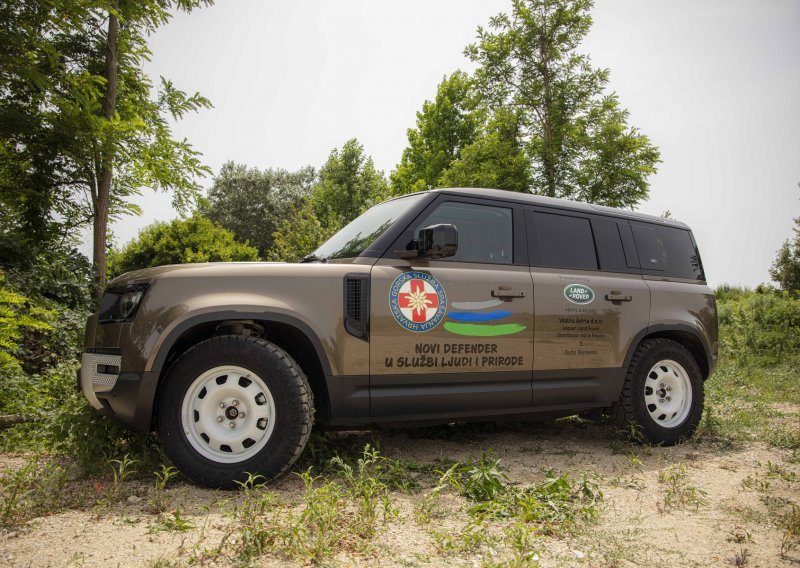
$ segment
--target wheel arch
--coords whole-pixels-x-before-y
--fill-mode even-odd
[[[684,346],[694,357],[701,371],[703,380],[707,379],[711,371],[711,351],[702,334],[696,329],[688,325],[674,324],[658,324],[650,326],[638,334],[630,344],[626,357],[624,367],[628,368],[638,347],[646,340],[656,338],[670,339]]]
[[[294,317],[278,313],[227,311],[219,311],[200,314],[186,319],[168,333],[154,359],[151,371],[159,378],[149,400],[151,413],[170,366],[186,350],[204,340],[219,334],[221,328],[235,334],[247,333],[261,336],[287,352],[297,363],[306,375],[314,397],[314,407],[317,421],[325,421],[330,414],[330,399],[327,386],[327,378],[331,376],[330,364],[318,336],[306,323]],[[148,423],[150,431],[155,428],[153,413]]]

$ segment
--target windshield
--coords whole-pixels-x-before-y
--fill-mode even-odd
[[[423,195],[413,195],[403,198],[385,202],[371,208],[339,231],[317,249],[312,255],[320,259],[331,259],[357,257],[393,224],[395,220],[416,203]]]

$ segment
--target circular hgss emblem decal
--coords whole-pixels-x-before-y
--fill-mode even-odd
[[[407,330],[414,332],[424,332],[435,328],[445,316],[447,303],[444,288],[436,278],[428,274],[419,272],[407,272],[399,275],[393,282],[390,288],[390,310],[396,321]]]
[[[589,304],[595,299],[595,293],[589,286],[581,284],[570,284],[565,287],[563,292],[566,299],[575,304]]]

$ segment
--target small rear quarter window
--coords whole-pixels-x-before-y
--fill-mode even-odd
[[[670,277],[705,281],[705,277],[699,253],[689,231],[680,228],[637,223],[631,224],[642,269],[645,273],[660,274]]]

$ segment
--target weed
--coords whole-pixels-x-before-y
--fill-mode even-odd
[[[750,474],[744,478],[741,483],[742,486],[745,490],[763,492],[767,492],[771,490],[771,484],[768,480],[755,477],[751,474]]]
[[[786,558],[789,552],[800,546],[800,508],[792,503],[790,512],[786,517],[783,526],[784,531],[781,544],[781,557]]]
[[[568,474],[558,476],[551,470],[546,470],[544,482],[522,487],[510,486],[500,466],[500,460],[487,458],[485,454],[475,463],[457,463],[444,472],[432,496],[448,486],[473,503],[468,510],[470,516],[481,521],[487,519],[515,519],[523,524],[535,526],[542,534],[551,535],[572,531],[580,521],[588,521],[594,519],[597,513],[597,503],[603,496],[595,481],[585,476],[573,483]]]
[[[688,474],[684,465],[679,464],[659,472],[659,482],[663,487],[662,496],[658,504],[658,509],[662,514],[675,509],[680,509],[688,507],[693,507],[696,509],[708,502],[705,498],[706,493],[690,484]]]
[[[745,567],[749,564],[749,560],[750,554],[748,548],[742,548],[732,559],[728,560],[735,566],[739,568]]]
[[[502,565],[514,568],[521,568],[534,566],[538,566],[539,552],[537,545],[536,531],[531,529],[526,523],[519,521],[506,528],[505,533],[505,542],[510,545],[513,555],[511,558],[506,560]]]
[[[194,524],[189,520],[182,516],[179,509],[176,508],[170,515],[159,515],[158,519],[152,524],[148,526],[148,533],[153,534],[165,531],[169,531],[186,532],[194,528]]]
[[[478,462],[469,464],[458,462],[442,474],[439,485],[449,484],[461,495],[473,501],[483,502],[492,501],[506,494],[506,483],[507,479],[500,467],[500,459],[491,460],[485,453]]]
[[[66,469],[60,465],[44,462],[38,457],[33,457],[22,467],[16,470],[6,470],[0,474],[0,526],[19,526],[35,516],[61,510],[72,496],[65,492],[67,477]]]
[[[642,460],[639,458],[638,454],[634,453],[635,452],[630,452],[627,459],[628,459],[629,464],[633,467],[640,468],[643,464]]]
[[[432,520],[446,517],[449,511],[440,505],[440,491],[434,490],[417,503],[414,508],[414,517],[417,523],[422,524],[429,524]]]
[[[152,512],[157,514],[165,512],[169,507],[171,500],[166,494],[165,490],[168,483],[177,476],[178,472],[174,467],[161,464],[160,470],[154,472],[155,480],[153,489],[148,504]]]
[[[602,493],[595,482],[586,476],[574,483],[570,479],[568,473],[557,477],[552,470],[548,470],[542,483],[532,485],[520,491],[516,499],[517,515],[520,520],[526,523],[535,523],[546,536],[572,531],[580,520],[590,521],[596,518],[598,501],[602,499]]]
[[[493,546],[498,542],[498,538],[489,531],[487,525],[482,522],[473,522],[467,524],[462,530],[454,533],[446,531],[431,530],[431,534],[433,538],[438,552],[443,555],[462,554],[473,554]]]
[[[279,502],[274,494],[265,492],[263,478],[251,475],[242,485],[244,500],[231,514],[232,522],[220,548],[232,549],[240,562],[245,563],[265,554],[277,554],[305,562],[318,563],[343,550],[368,551],[372,546],[378,529],[396,515],[390,492],[390,485],[397,482],[397,471],[391,460],[382,457],[376,448],[366,445],[360,458],[352,464],[337,455],[324,467],[334,479],[314,475],[311,468],[298,474],[304,485],[304,491],[297,508]]]
[[[111,467],[112,473],[112,484],[105,488],[104,496],[108,502],[112,503],[120,501],[126,497],[127,490],[124,485],[127,479],[136,473],[134,467],[139,461],[131,458],[127,453],[120,459],[113,459],[108,462]]]
[[[754,543],[751,533],[745,529],[737,527],[731,531],[726,539],[729,543],[730,542],[738,544]]]
[[[796,473],[787,469],[786,467],[768,460],[767,467],[767,476],[777,478],[788,483],[793,483],[798,481],[798,477]]]
[[[334,458],[332,462],[349,486],[350,497],[355,501],[356,508],[355,523],[350,527],[360,538],[369,538],[373,536],[377,525],[378,516],[382,511],[382,519],[384,523],[397,513],[393,509],[388,489],[388,483],[395,480],[398,473],[394,467],[387,468],[386,464],[392,462],[381,456],[376,449],[367,446],[364,450],[363,457],[359,459],[355,468],[339,458]]]

